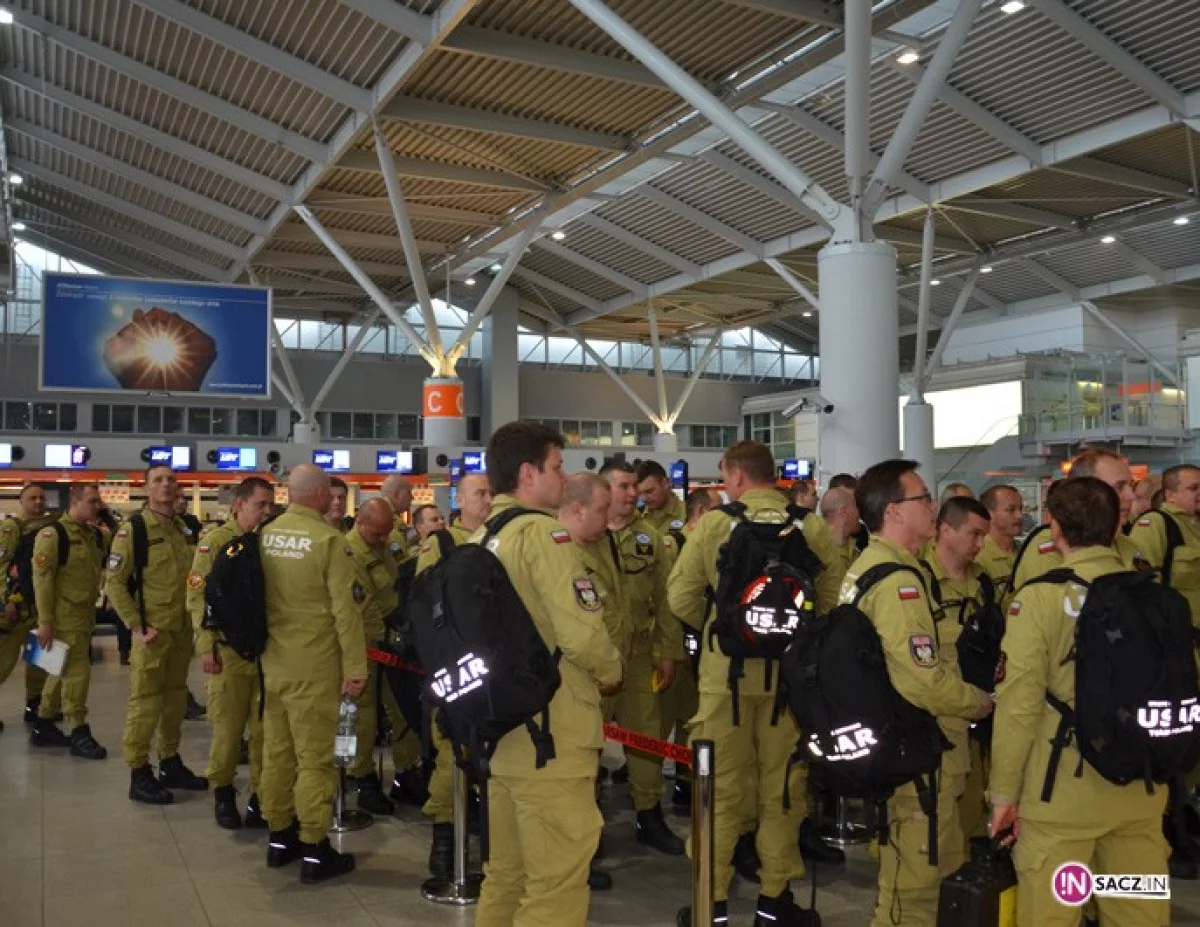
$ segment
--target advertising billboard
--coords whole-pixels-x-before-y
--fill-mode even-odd
[[[40,361],[41,390],[188,393],[254,398],[270,396],[270,358],[271,292],[268,288],[54,273],[43,275],[44,297]]]

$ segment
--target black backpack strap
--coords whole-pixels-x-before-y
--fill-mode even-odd
[[[926,588],[925,575],[919,568],[897,562],[887,562],[873,566],[859,576],[855,583],[856,593],[852,604],[857,607],[862,598],[877,583],[897,572],[906,571],[917,577],[923,588]]]
[[[812,514],[812,510],[802,506],[793,503],[788,505],[786,510],[789,517],[797,523],[802,523],[809,514]]]
[[[931,564],[923,558],[918,561],[921,566],[926,572],[926,578],[928,581],[932,600],[940,606],[942,603],[942,596],[940,584],[935,575]]]
[[[531,509],[518,506],[515,506],[504,511],[485,522],[486,533],[482,542],[484,546],[498,535],[505,527],[518,518],[530,515],[537,515],[549,518],[550,514],[535,509]]]
[[[982,601],[982,605],[986,607],[996,603],[996,590],[995,585],[990,576],[985,572],[981,571],[978,578],[979,582]]]
[[[745,504],[740,502],[731,502],[718,507],[718,510],[739,521],[746,521],[745,515],[747,508]]]
[[[1019,567],[1027,551],[1031,545],[1035,543],[1040,536],[1050,531],[1049,525],[1039,525],[1032,530],[1026,537],[1020,546],[1015,558],[1012,570],[1009,576],[1009,589],[1015,592],[1015,581]]]
[[[920,805],[928,820],[928,861],[931,866],[936,868],[938,864],[938,815],[937,808],[938,774],[936,770],[929,773],[927,777],[919,776],[914,780]]]
[[[1156,512],[1163,520],[1165,533],[1166,545],[1161,571],[1162,582],[1166,585],[1170,586],[1175,550],[1185,543],[1182,531],[1175,519],[1169,513],[1159,510],[1150,510]]]
[[[452,533],[447,529],[443,528],[433,533],[438,545],[439,555],[446,558],[456,545]]]
[[[1075,715],[1070,706],[1047,691],[1045,698],[1047,703],[1060,714],[1059,724],[1051,743],[1052,748],[1042,789],[1041,801],[1050,802],[1057,775],[1058,768],[1064,749],[1071,744],[1073,738]]]
[[[144,597],[144,572],[148,564],[149,548],[148,531],[144,516],[141,512],[135,512],[130,519],[132,534],[133,558],[133,568],[132,577],[136,590],[136,597],[141,625],[144,634],[148,629]]]
[[[65,528],[60,521],[56,521],[52,523],[57,539],[57,562],[60,567],[65,566],[68,562],[70,550],[70,543],[68,535]]]

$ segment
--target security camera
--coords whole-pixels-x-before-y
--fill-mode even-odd
[[[818,394],[816,397],[805,397],[785,408],[781,413],[785,419],[790,419],[801,413],[831,415],[834,411],[834,405],[826,400]]]

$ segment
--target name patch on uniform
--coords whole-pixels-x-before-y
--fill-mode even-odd
[[[572,540],[568,531],[564,529],[556,529],[551,532],[551,536],[555,543],[560,544],[566,544]]]
[[[205,585],[205,578],[199,574],[194,572],[188,574],[187,581],[187,587],[190,589],[197,590],[203,588]]]
[[[402,549],[402,545],[397,542],[392,542],[389,546],[389,550],[393,555],[401,552],[403,548]]]
[[[1038,544],[1038,549],[1039,553],[1046,554],[1052,552],[1055,548],[1053,541],[1046,541]]]
[[[921,667],[926,668],[935,666],[937,662],[937,653],[933,638],[927,635],[915,635],[910,637],[909,643],[911,655],[915,664]]]
[[[585,611],[594,612],[601,608],[601,600],[598,592],[593,582],[589,579],[574,579],[573,584],[576,599],[580,607]]]
[[[39,537],[44,537],[49,538],[53,537],[55,533],[54,529],[49,527],[44,529],[39,533]]]
[[[681,530],[684,526],[684,522],[680,520],[676,519],[671,521],[669,527],[674,530]]]
[[[651,556],[653,553],[653,545],[652,540],[648,534],[640,533],[635,536],[635,551],[638,556]]]
[[[366,599],[366,594],[362,585],[356,582],[352,587],[352,595],[355,603],[360,605],[364,603]]]
[[[119,569],[123,562],[123,555],[117,553],[113,553],[109,555],[107,562],[107,569],[111,570],[115,570]]]
[[[918,588],[913,586],[902,586],[897,589],[899,599],[905,601],[920,600],[920,592]]]

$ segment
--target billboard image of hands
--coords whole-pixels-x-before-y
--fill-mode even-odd
[[[45,273],[41,349],[41,388],[46,390],[196,393],[260,398],[270,396],[270,327],[272,323],[270,290],[265,288],[84,275]]]

